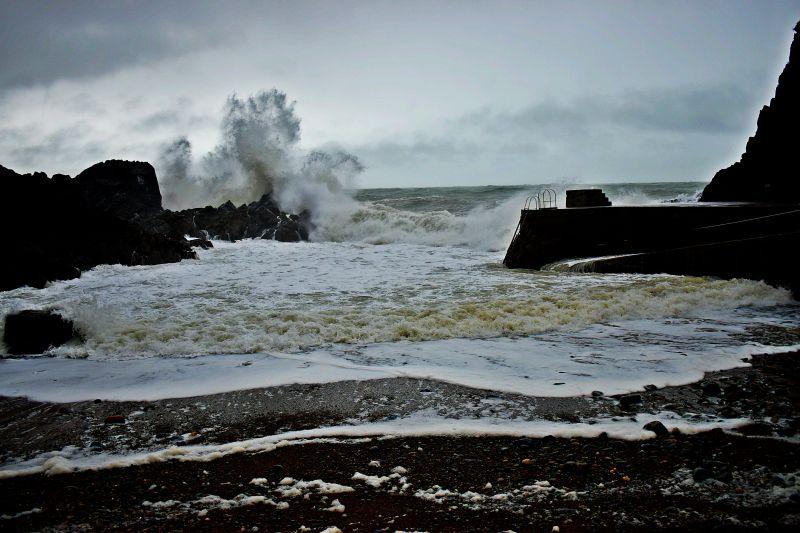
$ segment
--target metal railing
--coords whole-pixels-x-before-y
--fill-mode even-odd
[[[536,210],[543,209],[553,209],[557,208],[557,194],[555,190],[550,188],[545,188],[538,193],[527,197],[524,205],[523,210],[529,210],[532,208]]]
[[[533,208],[533,210],[548,209],[557,209],[557,195],[555,190],[550,188],[545,188],[535,195],[531,195],[526,198],[518,223],[513,235],[509,248],[512,248],[518,236],[522,223],[527,212]]]

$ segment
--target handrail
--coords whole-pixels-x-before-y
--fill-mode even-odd
[[[527,197],[523,206],[523,211],[531,210],[532,206],[536,210],[557,208],[557,194],[555,190],[551,188],[544,188],[539,193],[531,195]]]
[[[517,238],[524,218],[526,213],[531,210],[531,206],[534,206],[534,210],[547,209],[557,209],[557,194],[555,190],[551,188],[544,188],[539,193],[528,196],[524,202],[519,221],[513,235],[509,248],[512,248]]]

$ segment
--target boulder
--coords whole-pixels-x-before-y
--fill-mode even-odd
[[[75,176],[74,183],[84,204],[103,212],[108,212],[126,219],[149,213],[162,211],[162,199],[154,168],[148,162],[113,160],[109,160],[92,166]]]
[[[41,310],[24,310],[6,315],[4,324],[3,341],[9,353],[15,355],[37,354],[45,352],[49,348],[59,346],[79,337],[72,322],[51,311]]]
[[[637,394],[630,394],[619,397],[619,406],[621,410],[628,411],[636,410],[635,409],[642,404],[642,399],[641,395]]]
[[[643,426],[643,429],[655,433],[657,437],[661,437],[668,436],[669,432],[662,422],[658,421],[651,421]]]
[[[768,105],[764,106],[759,113],[756,134],[748,140],[745,151],[738,162],[717,172],[701,194],[700,201],[738,201],[800,204],[800,181],[797,177],[800,172],[800,86],[800,23],[795,26],[795,35],[790,49],[789,60],[779,78],[775,94]]]
[[[147,187],[142,186],[144,193],[135,195],[113,195],[106,186],[111,179],[91,178],[97,171],[82,174],[81,182],[63,175],[50,179],[43,173],[21,175],[0,166],[0,227],[5,228],[4,259],[0,264],[0,291],[25,286],[42,287],[49,281],[80,277],[80,272],[100,264],[154,264],[196,257],[183,237],[151,228],[149,220],[120,206],[124,198],[131,198],[131,205],[143,205],[152,215],[156,200]],[[132,162],[130,172],[122,172],[138,184],[135,169],[146,169],[149,165]],[[114,168],[124,168],[128,162],[114,162]],[[130,185],[129,189],[137,190],[138,185]]]

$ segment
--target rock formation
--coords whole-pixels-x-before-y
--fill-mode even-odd
[[[35,354],[42,353],[52,347],[57,347],[81,336],[70,320],[65,319],[56,313],[44,310],[26,310],[6,315],[3,333],[3,341],[10,354],[17,355]]]
[[[796,32],[791,46],[789,60],[780,76],[774,98],[761,110],[758,118],[756,134],[748,140],[745,152],[739,161],[717,173],[701,195],[700,201],[746,201],[784,203],[800,203],[800,132],[800,33],[800,22],[793,28]]]
[[[160,192],[154,168],[148,163],[111,160],[91,166],[73,178],[58,173],[51,178],[40,172],[22,175],[0,165],[0,223],[5,230],[4,259],[0,264],[0,290],[8,290],[26,285],[42,288],[48,281],[78,278],[81,272],[100,264],[140,265],[173,262],[197,257],[191,246],[210,247],[209,237],[233,240],[250,237],[292,241],[308,239],[304,217],[282,213],[268,195],[253,203],[237,207],[229,202],[217,208],[209,207],[174,212],[162,209]],[[185,236],[193,237],[191,244]]]

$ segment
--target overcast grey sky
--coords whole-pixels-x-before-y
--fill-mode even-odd
[[[708,180],[716,169],[737,159],[754,127],[758,110],[772,94],[800,14],[800,0],[513,2],[430,1],[298,2],[47,2],[2,0],[0,8],[0,164],[19,170],[75,173],[94,162],[110,158],[154,160],[161,145],[184,133],[200,154],[219,142],[219,125],[226,96],[274,88],[287,92],[302,120],[302,146],[307,149],[336,146],[354,152],[367,167],[359,182],[363,187],[540,183],[568,178],[586,182]]]

